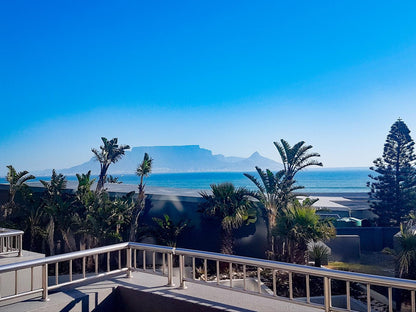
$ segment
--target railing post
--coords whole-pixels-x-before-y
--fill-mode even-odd
[[[45,301],[49,301],[48,294],[48,264],[46,263],[42,265],[42,300]]]
[[[129,278],[133,277],[132,276],[132,251],[131,247],[128,247],[126,250],[126,261],[127,273],[126,277]]]
[[[330,284],[329,279],[328,277],[324,277],[324,300],[325,312],[330,312],[331,305],[330,290]]]
[[[167,254],[168,270],[168,282],[167,286],[171,286],[171,287],[175,286],[173,282],[173,253],[169,253]]]
[[[186,289],[187,288],[185,284],[184,269],[185,258],[184,255],[179,255],[179,270],[180,286],[178,286],[182,289]]]
[[[22,236],[24,235],[20,234],[18,238],[18,246],[19,252],[18,256],[21,257],[23,255],[22,248]]]

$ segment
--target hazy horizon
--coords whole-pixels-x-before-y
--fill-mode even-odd
[[[20,170],[34,171],[51,168],[70,168],[93,157],[91,149],[101,146],[101,137],[118,138],[121,145],[145,146],[197,145],[226,156],[248,157],[255,151],[268,158],[281,162],[273,142],[284,138],[292,145],[301,140],[313,146],[326,168],[370,167],[375,159],[382,155],[384,142],[392,124],[400,117],[408,126],[413,137],[416,130],[416,23],[414,17],[416,1],[395,3],[379,1],[313,2],[245,1],[232,2],[214,1],[167,1],[147,2],[75,1],[66,3],[51,1],[36,2],[24,0],[0,2],[1,41],[4,49],[0,49],[0,99],[2,111],[0,126],[0,175],[4,175],[9,164]]]
[[[157,160],[154,159],[154,166],[151,174],[164,174],[187,173],[222,173],[233,172],[256,172],[255,168],[250,168],[250,171],[244,170],[201,170],[173,171],[165,170],[167,171],[160,171],[157,167]],[[336,167],[314,166],[303,169],[303,171],[339,171],[362,170],[369,170],[369,167]],[[37,177],[49,177],[53,169],[54,169],[59,173],[63,171],[65,176],[70,176],[74,177],[76,173],[70,173],[64,172],[72,167],[63,168],[43,168],[36,170],[27,170],[31,173],[37,175]],[[74,166],[75,167],[82,165],[88,165],[92,159],[92,164],[86,170],[77,170],[77,173],[84,173],[91,170],[95,176],[99,173],[100,167],[99,163],[93,155],[90,158]],[[108,175],[135,175],[134,169],[127,172],[111,172],[114,167],[119,165],[119,163],[116,165],[113,164],[110,168]],[[261,164],[255,164],[264,170],[269,169],[274,172],[279,169],[273,169],[268,166],[265,166]],[[3,178],[2,175],[6,175],[7,171],[6,167],[4,171],[0,170],[0,179]],[[143,148],[139,146],[135,146],[126,151],[126,156],[134,148]],[[281,160],[276,160],[267,158],[276,162],[281,165]],[[144,148],[150,148],[159,147],[161,146],[145,146]],[[211,154],[214,156],[219,156],[223,154]],[[162,146],[163,147],[178,147],[178,146]],[[118,161],[123,162],[124,157]],[[138,158],[137,164],[141,161]],[[249,158],[240,158],[244,160]],[[253,152],[252,154],[259,153],[257,152]],[[20,170],[20,167],[15,169]],[[151,156],[152,158],[152,153],[150,151]],[[180,148],[185,146],[179,146]],[[232,154],[230,157],[234,157]],[[26,171],[27,169],[21,169]]]

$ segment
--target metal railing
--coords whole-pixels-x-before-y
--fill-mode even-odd
[[[373,311],[372,302],[373,293],[379,294],[371,288],[377,287],[386,288],[385,307],[391,312],[394,310],[393,297],[393,289],[407,291],[410,298],[410,310],[414,312],[416,308],[415,301],[416,281],[373,275],[333,270],[259,259],[176,248],[174,254],[179,256],[179,273],[180,287],[185,288],[185,281],[203,283],[210,286],[224,287],[224,279],[228,284],[226,288],[269,297],[273,297],[298,304],[314,306],[329,311],[339,310],[344,311],[352,311],[352,286],[359,290],[366,289],[357,296],[364,300],[364,306],[368,312]],[[344,307],[333,306],[332,301],[333,296],[332,291],[336,281],[344,284],[346,302]],[[317,279],[321,279],[322,289],[323,305],[312,301],[311,289],[317,286]],[[304,296],[295,297],[295,277],[303,277],[304,287]],[[284,284],[287,288],[286,296],[278,295],[278,288],[279,274],[283,273],[288,277]],[[253,277],[258,286],[254,291],[247,288],[248,278]],[[270,294],[263,291],[266,280],[270,283]],[[196,263],[199,259],[201,264],[199,271],[200,278],[196,277],[197,270]],[[186,276],[187,258],[191,271],[190,276]],[[241,287],[235,285],[237,279],[243,282]],[[269,277],[265,277],[266,270],[269,270]],[[211,261],[211,269],[209,270],[209,261]],[[221,268],[220,264],[226,264],[226,266]],[[315,283],[311,286],[313,278]]]
[[[93,280],[99,278],[124,272],[130,277],[132,269],[137,268],[137,252],[141,251],[145,259],[147,251],[153,253],[153,259],[156,259],[156,253],[161,254],[163,259],[162,274],[168,276],[168,284],[173,286],[173,275],[171,269],[173,266],[173,249],[168,247],[134,243],[121,243],[113,245],[69,253],[28,261],[0,266],[0,276],[14,271],[14,292],[11,294],[0,294],[0,302],[41,293],[42,300],[47,301],[49,291],[65,286],[89,280]],[[20,274],[24,274],[30,268],[29,286],[25,289],[18,283],[21,281]],[[35,268],[41,268],[41,281],[40,285],[36,285],[35,280]],[[153,261],[154,272],[156,273],[156,262]],[[146,266],[142,269],[146,271]],[[167,264],[164,263],[167,258]]]
[[[139,270],[147,273],[160,274],[167,277],[168,286],[173,286],[173,270],[177,265],[179,273],[179,288],[186,288],[185,282],[201,283],[208,286],[221,287],[245,293],[249,293],[299,304],[321,308],[326,311],[344,310],[353,310],[352,301],[362,296],[362,305],[368,311],[373,311],[373,298],[385,298],[385,306],[388,311],[394,311],[394,292],[400,291],[407,294],[411,311],[415,311],[415,301],[416,281],[364,274],[331,270],[327,269],[238,256],[130,242],[118,244],[13,264],[0,266],[0,274],[15,272],[15,293],[0,297],[0,301],[22,297],[30,294],[41,293],[43,300],[48,300],[48,291],[80,282],[125,272],[129,278],[132,271]],[[30,287],[24,291],[19,284],[19,271],[30,269]],[[344,307],[333,305],[333,298],[341,294],[347,299]],[[36,286],[34,282],[34,271],[35,267],[41,267],[41,285]],[[322,302],[316,301],[318,290],[322,291]]]
[[[13,253],[18,253],[18,256],[22,256],[22,237],[24,233],[23,231],[15,230],[14,229],[0,228],[0,255],[8,254]]]

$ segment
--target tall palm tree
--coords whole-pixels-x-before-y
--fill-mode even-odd
[[[300,188],[298,186],[294,186],[294,182],[290,180],[285,179],[285,170],[280,170],[275,174],[268,169],[264,171],[260,168],[256,166],[256,171],[260,177],[260,181],[252,175],[245,173],[243,174],[254,183],[258,189],[255,196],[262,204],[260,208],[266,223],[267,229],[268,244],[272,253],[274,252],[274,239],[272,235],[272,230],[275,226],[278,213],[281,209],[287,206],[287,203],[295,197],[293,191]]]
[[[16,193],[20,190],[25,186],[27,181],[28,181],[36,178],[32,175],[28,175],[29,172],[25,170],[26,171],[17,172],[13,166],[11,165],[7,165],[8,170],[6,178],[6,179],[9,183],[9,201],[10,205],[14,206],[15,205],[15,201],[14,201]]]
[[[75,198],[73,204],[73,217],[72,219],[74,231],[74,235],[78,236],[79,243],[79,247],[82,251],[90,246],[89,242],[93,240],[87,232],[87,218],[91,207],[96,200],[97,196],[91,189],[92,186],[96,179],[91,177],[91,169],[85,174],[76,174],[77,179],[78,183],[77,189],[75,193]]]
[[[283,139],[280,140],[281,143],[275,142],[274,143],[280,155],[284,168],[286,179],[293,180],[297,172],[298,172],[307,167],[312,166],[323,166],[323,164],[313,158],[321,156],[317,153],[308,153],[309,150],[313,148],[311,145],[305,145],[304,141],[297,142],[292,148],[289,143]]]
[[[56,246],[55,245],[56,242],[55,237],[57,228],[62,229],[67,229],[67,225],[72,223],[67,221],[71,204],[66,195],[63,191],[66,189],[67,182],[66,177],[62,174],[58,174],[53,169],[50,181],[39,180],[45,188],[45,195],[43,198],[43,209],[48,219],[48,224],[46,228],[47,243],[49,248],[50,255],[54,255]]]
[[[140,177],[140,182],[138,186],[138,199],[135,207],[133,211],[132,216],[130,231],[130,235],[129,240],[134,241],[136,240],[136,236],[138,224],[138,220],[145,207],[145,189],[144,178],[149,176],[152,170],[153,159],[145,152],[142,162],[138,166],[136,170],[136,174]]]
[[[260,177],[260,181],[256,179],[253,175],[247,174],[243,174],[255,184],[258,190],[256,197],[262,204],[263,215],[266,221],[269,250],[268,252],[270,257],[273,257],[275,252],[274,239],[272,234],[272,230],[276,224],[276,218],[281,210],[286,208],[291,201],[296,197],[294,191],[304,188],[301,185],[296,185],[295,176],[300,170],[313,165],[322,166],[322,164],[313,158],[321,156],[317,153],[307,153],[313,146],[307,145],[303,141],[296,143],[292,148],[287,141],[281,139],[281,143],[275,142],[274,143],[280,155],[283,165],[283,169],[274,174],[268,169],[264,171],[258,167],[255,168]]]
[[[94,148],[93,147],[92,151],[95,155],[96,159],[100,162],[100,174],[99,179],[97,185],[96,192],[99,192],[104,186],[106,179],[107,171],[111,163],[115,163],[122,158],[125,153],[125,150],[130,149],[130,145],[118,145],[118,139],[114,138],[110,140],[102,136],[103,145],[100,146],[100,151]]]
[[[205,192],[200,192],[200,194],[205,200],[205,202],[201,204],[202,211],[205,215],[217,218],[221,223],[221,253],[229,254],[233,254],[233,246],[234,244],[233,231],[239,228],[245,223],[249,223],[253,217],[253,204],[249,197],[254,193],[243,187],[236,188],[232,183],[223,183],[219,184],[211,184],[212,195]]]

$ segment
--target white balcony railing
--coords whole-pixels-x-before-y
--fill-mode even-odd
[[[24,233],[23,231],[15,230],[14,229],[0,228],[0,255],[3,255],[12,253],[16,253],[19,255],[17,256],[22,256],[22,237]]]
[[[411,311],[415,311],[415,301],[416,281],[357,273],[337,271],[320,268],[231,255],[137,243],[122,243],[113,245],[49,257],[41,259],[0,266],[0,275],[9,272],[14,272],[15,293],[1,297],[0,301],[5,301],[38,293],[44,300],[48,300],[48,291],[79,282],[124,272],[130,277],[134,270],[166,276],[168,285],[174,286],[173,271],[176,266],[179,272],[178,287],[186,288],[185,282],[202,283],[208,286],[226,288],[231,290],[284,300],[297,304],[319,307],[326,311],[344,310],[353,310],[351,304],[353,298],[362,300],[367,311],[373,311],[374,287],[379,294],[384,292],[388,311],[394,311],[393,293],[397,290],[407,295]],[[338,296],[341,288],[345,292],[346,306],[342,308],[333,306],[334,287]],[[26,288],[18,284],[21,279],[18,273],[29,268],[31,273],[30,285]],[[322,290],[323,303],[315,302],[312,294],[318,288]],[[34,283],[34,272],[36,267],[41,267],[41,283]],[[304,295],[299,296],[299,281],[302,281]],[[249,279],[257,284],[254,288],[248,286]],[[271,292],[264,292],[264,284],[268,284]],[[286,276],[287,280],[282,282],[282,276]],[[286,288],[282,295],[282,288]],[[357,289],[362,290],[357,294]]]

